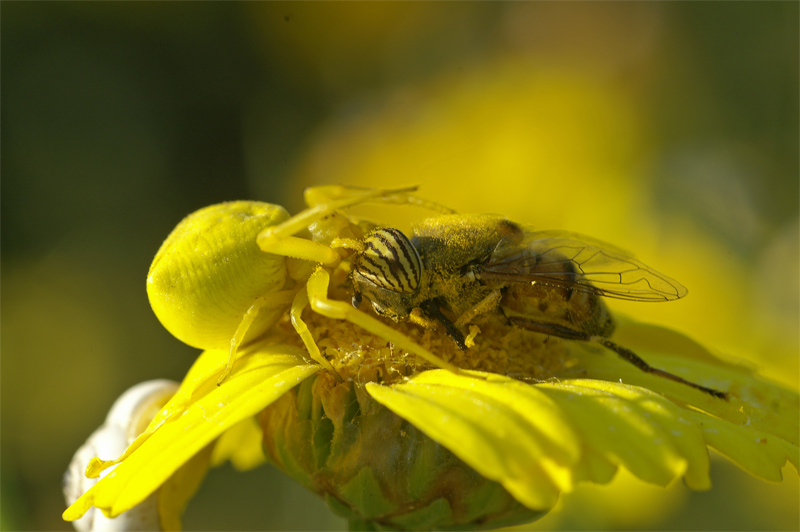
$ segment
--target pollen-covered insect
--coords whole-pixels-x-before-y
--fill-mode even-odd
[[[396,320],[409,318],[417,322],[438,321],[461,349],[467,349],[461,328],[481,315],[500,312],[510,323],[528,330],[567,339],[599,343],[643,371],[685,384],[716,397],[725,398],[724,392],[702,386],[651,366],[633,352],[609,339],[615,328],[613,319],[601,296],[638,301],[671,301],[685,296],[688,292],[681,284],[634,259],[630,254],[585,236],[553,231],[532,231],[501,217],[490,215],[445,215],[427,219],[416,226],[410,239],[396,229],[380,228],[366,235],[362,248],[353,261],[354,306],[358,307],[365,296],[377,313]]]

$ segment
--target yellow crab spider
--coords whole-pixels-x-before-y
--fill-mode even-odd
[[[321,354],[301,316],[306,305],[325,317],[347,320],[440,367],[456,372],[457,368],[420,346],[398,331],[347,303],[328,298],[329,272],[337,266],[348,249],[359,249],[360,244],[348,218],[337,214],[339,210],[363,203],[412,204],[446,213],[453,212],[432,202],[419,199],[410,194],[416,187],[390,190],[332,186],[309,188],[304,195],[308,208],[292,217],[280,206],[261,202],[241,201],[213,205],[197,211],[181,221],[161,246],[151,266],[147,279],[148,296],[153,310],[166,329],[185,343],[201,349],[224,349],[229,351],[229,360],[218,381],[223,381],[231,371],[239,346],[263,334],[289,309],[292,323],[313,359],[335,374],[335,369]],[[312,235],[310,239],[297,235],[307,231]]]

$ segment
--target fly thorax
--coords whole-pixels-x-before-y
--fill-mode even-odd
[[[363,241],[363,248],[355,257],[352,267],[352,279],[355,293],[362,295],[370,300],[374,308],[379,314],[390,317],[395,320],[405,318],[418,303],[423,269],[418,252],[403,233],[394,228],[379,228],[367,234]]]

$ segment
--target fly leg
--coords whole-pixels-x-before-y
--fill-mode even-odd
[[[421,304],[420,308],[428,317],[433,318],[440,322],[445,328],[448,334],[462,351],[466,351],[467,347],[465,338],[463,334],[449,318],[443,314],[438,304],[433,300],[428,300]]]
[[[615,352],[624,360],[631,363],[644,372],[649,373],[681,383],[685,384],[716,397],[727,400],[727,393],[693,383],[673,374],[657,368],[652,367],[632,351],[606,338],[597,336],[593,336],[588,340],[599,343]]]
[[[458,317],[455,323],[456,327],[463,327],[479,316],[490,312],[497,308],[502,298],[502,293],[499,289],[495,289],[474,306]]]
[[[489,312],[498,306],[502,293],[498,290],[494,290],[477,304],[463,314],[453,323],[447,316],[443,314],[438,303],[434,300],[429,300],[422,303],[419,308],[427,318],[434,319],[440,322],[445,328],[448,334],[460,350],[465,351],[468,347],[467,340],[460,329],[478,316]]]
[[[699,385],[668,372],[651,366],[632,351],[604,337],[590,334],[586,332],[561,325],[534,321],[528,318],[514,316],[510,318],[513,323],[528,330],[566,339],[597,343],[613,351],[624,360],[632,364],[644,372],[659,376],[691,387],[718,398],[727,400],[727,393]]]

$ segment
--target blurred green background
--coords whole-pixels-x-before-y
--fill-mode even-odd
[[[675,304],[616,306],[622,313],[674,327],[702,341],[728,360],[739,361],[796,390],[798,386],[800,299],[798,255],[798,3],[38,3],[2,3],[2,303],[0,524],[4,530],[70,530],[62,520],[61,476],[76,449],[102,421],[113,400],[131,385],[154,377],[180,380],[197,353],[165,332],[150,311],[143,285],[150,261],[167,233],[186,214],[208,204],[235,199],[260,199],[300,210],[303,188],[312,184],[422,185],[421,195],[465,211],[493,211],[539,227],[578,230],[636,251],[643,260],[687,284],[691,296]],[[563,498],[561,508],[530,528],[545,529],[773,530],[798,529],[798,473],[787,466],[784,483],[772,484],[752,478],[720,459],[712,462],[713,491],[693,494],[678,483],[663,491],[622,475],[610,488],[585,487]],[[241,475],[225,467],[212,471],[184,518],[186,530],[341,529],[345,526],[317,500],[267,466]],[[406,211],[377,213],[406,224]]]

